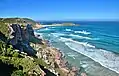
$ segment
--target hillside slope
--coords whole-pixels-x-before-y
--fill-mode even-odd
[[[48,41],[42,40],[44,39],[39,39],[37,35],[35,35],[33,29],[33,24],[31,24],[36,22],[29,19],[9,18],[3,19],[5,18],[1,18],[0,21],[0,58],[0,66],[1,66],[5,69],[0,68],[0,76],[76,76],[80,74],[81,76],[81,72],[75,67],[72,67],[68,62],[63,59],[63,56],[61,52],[57,49],[50,46],[49,47]],[[19,24],[17,20],[22,20],[21,21],[21,22],[19,21]],[[84,72],[83,74],[85,74]],[[25,20],[27,21],[24,21]],[[17,21],[17,24],[16,22]]]

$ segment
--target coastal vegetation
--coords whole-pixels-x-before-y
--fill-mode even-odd
[[[2,68],[0,68],[0,76],[76,76],[74,75],[78,74],[78,69],[77,69],[74,67],[69,68],[67,67],[68,63],[63,58],[62,54],[59,50],[48,45],[48,42],[44,40],[38,38],[34,33],[33,28],[35,25],[32,24],[38,24],[33,21],[33,20],[25,18],[0,18],[0,65]],[[2,67],[3,68],[5,69],[3,71]]]
[[[20,53],[13,48],[13,46],[6,43],[1,40],[0,41],[0,60],[3,62],[0,62],[10,66],[11,65],[13,65],[14,68],[18,68],[17,69],[13,69],[13,73],[12,76],[21,76],[21,75],[24,76],[23,74],[26,72],[27,72],[37,64],[35,63],[31,60],[29,58],[25,58],[25,55],[20,54]],[[17,72],[17,75],[16,74]],[[19,72],[19,75],[18,74]]]
[[[14,68],[11,70],[12,72],[7,71],[5,72],[9,74],[0,74],[1,75],[11,76],[9,75],[14,76],[25,76],[25,75],[27,76],[29,70],[33,69],[36,65],[38,65],[47,66],[45,65],[46,63],[41,59],[35,59],[34,57],[30,57],[36,60],[31,60],[28,56],[19,52],[20,51],[16,49],[12,46],[14,45],[9,44],[9,31],[10,33],[8,26],[8,24],[16,23],[17,20],[21,18],[0,18],[0,63],[1,67],[3,65],[9,66],[13,66],[10,68]],[[38,42],[38,39],[35,39],[33,36],[30,40],[30,41],[35,43]],[[35,23],[35,21],[25,18],[23,18],[29,22],[27,23],[31,23],[32,25],[32,21],[34,25]],[[24,23],[23,20],[21,19],[22,21],[20,22],[21,21],[17,22],[22,24]],[[40,73],[41,73],[40,69],[39,72]],[[2,70],[1,68],[0,70]],[[5,70],[7,70],[6,68]]]
[[[26,23],[24,22],[29,23],[35,25],[37,23],[33,20],[28,18],[21,18],[15,17],[17,18],[0,18],[0,21],[7,23]]]
[[[0,21],[0,32],[4,34],[6,35],[4,36],[8,36],[8,32],[9,33],[7,24],[5,24],[5,22]]]

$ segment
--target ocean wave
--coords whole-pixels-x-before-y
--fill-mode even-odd
[[[89,32],[82,30],[84,31],[74,31],[74,33],[78,33],[88,35],[92,33],[90,32]]]
[[[81,42],[75,41],[71,39],[63,38],[61,38],[61,41],[65,42],[66,45],[73,50],[78,52],[90,58],[96,62],[100,63],[101,65],[105,67],[110,69],[111,70],[117,72],[115,73],[119,73],[119,56],[112,52],[106,50],[100,49],[98,49],[94,46],[86,42]]]
[[[46,27],[44,28],[38,29],[37,32],[44,31],[50,30],[50,28]]]
[[[67,31],[73,31],[70,29],[64,29]]]
[[[49,34],[52,35],[56,37],[64,36],[66,34],[60,33],[53,33]]]
[[[49,27],[52,28],[57,28],[55,27]]]
[[[49,28],[43,28],[45,29],[41,29],[44,30],[49,30]]]
[[[101,35],[109,38],[113,38],[117,40],[119,40],[119,36],[107,34],[101,34]]]
[[[99,38],[93,38],[82,36],[71,34],[68,36],[75,37],[80,39],[84,39],[93,40],[99,40]]]
[[[89,42],[81,42],[75,41],[70,38],[69,38],[60,37],[59,41],[60,40],[64,42],[70,42],[68,41],[73,42],[80,44],[91,48],[95,48],[96,47],[87,43]]]
[[[69,52],[70,53],[67,53],[68,56],[73,58],[74,59],[78,56],[75,54],[73,54]]]

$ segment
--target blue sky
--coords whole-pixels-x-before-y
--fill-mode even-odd
[[[115,20],[119,20],[119,0],[0,0],[0,17],[28,17],[32,18],[36,20],[107,20],[113,19]]]

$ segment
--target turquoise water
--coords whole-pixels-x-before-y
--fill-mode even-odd
[[[48,27],[37,30],[35,30],[35,32],[42,35],[45,39],[49,40],[52,45],[58,48],[65,54],[66,58],[71,64],[76,66],[78,67],[83,66],[88,73],[92,72],[91,73],[90,76],[119,76],[118,72],[119,73],[119,36],[119,22],[73,22],[81,25],[79,26],[56,26]],[[95,71],[98,71],[99,74],[95,75]],[[54,23],[53,21],[46,24]],[[55,23],[59,23],[57,22],[55,22]]]

